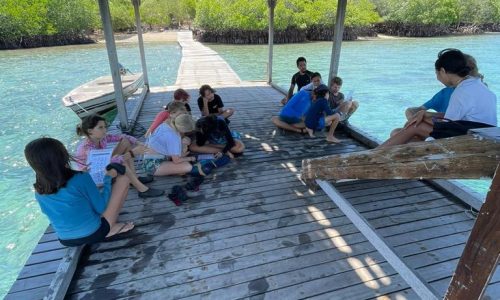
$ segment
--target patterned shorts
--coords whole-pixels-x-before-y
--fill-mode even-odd
[[[150,175],[154,175],[157,170],[161,164],[163,162],[168,160],[165,158],[144,158],[143,161],[143,169],[146,174]]]

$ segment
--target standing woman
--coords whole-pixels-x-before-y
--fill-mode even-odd
[[[34,185],[35,197],[39,204],[43,213],[47,215],[61,243],[66,246],[76,246],[100,242],[108,237],[134,229],[134,223],[118,223],[117,219],[127,195],[129,187],[129,181],[127,177],[118,175],[115,169],[108,170],[104,179],[104,184],[101,192],[99,191],[88,173],[76,171],[70,168],[71,157],[61,142],[55,139],[43,137],[32,141],[26,146],[24,151],[26,159],[35,172],[36,178]],[[112,178],[116,179],[112,186]]]
[[[154,181],[152,176],[144,177],[137,177],[134,162],[134,156],[144,153],[144,146],[139,143],[134,137],[123,134],[118,135],[112,134],[107,134],[106,122],[104,118],[96,114],[85,117],[77,127],[76,131],[78,135],[87,137],[77,146],[76,156],[77,162],[80,170],[86,170],[87,166],[84,163],[87,159],[90,150],[95,149],[105,149],[109,143],[118,143],[114,148],[111,161],[125,166],[125,172],[131,183],[138,191],[138,196],[142,198],[162,196],[164,194],[164,190],[153,189],[144,184]]]
[[[451,137],[461,135],[465,135],[469,129],[489,127],[497,126],[496,104],[497,102],[496,96],[478,77],[469,76],[471,69],[467,64],[466,56],[460,51],[456,49],[445,49],[439,52],[438,57],[435,63],[435,70],[437,79],[446,86],[455,88],[451,96],[449,104],[442,119],[431,119],[425,118],[425,111],[416,115],[412,120],[408,122],[404,129],[396,133],[379,147],[383,147],[404,144],[416,139],[423,140],[430,136],[437,139]]]

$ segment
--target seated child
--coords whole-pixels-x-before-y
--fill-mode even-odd
[[[137,177],[134,162],[134,156],[143,154],[145,149],[143,145],[135,138],[131,136],[123,134],[116,135],[114,134],[107,134],[106,122],[104,118],[96,114],[92,114],[82,119],[81,123],[77,127],[76,131],[79,136],[83,136],[86,138],[78,145],[75,157],[80,170],[85,170],[89,167],[85,164],[90,150],[95,149],[105,149],[109,143],[118,143],[115,147],[112,156],[111,162],[122,164],[126,167],[126,175],[129,179],[131,183],[137,190],[140,198],[163,196],[164,191],[148,187],[144,184],[153,181],[153,177]]]
[[[127,195],[130,181],[126,176],[118,175],[116,170],[112,169],[108,170],[104,179],[103,189],[99,191],[89,174],[71,169],[71,157],[62,143],[54,138],[43,137],[32,141],[26,145],[24,151],[26,159],[35,172],[36,178],[34,185],[36,199],[42,211],[49,219],[61,243],[66,246],[77,246],[100,242],[109,237],[132,230],[134,227],[134,223],[118,223],[117,219]],[[115,178],[114,183],[111,178]]]
[[[215,94],[215,90],[208,85],[202,85],[199,90],[200,96],[197,101],[202,116],[216,115],[228,121],[228,118],[232,116],[234,112],[233,108],[224,109],[224,105],[220,96]]]
[[[184,89],[177,89],[174,93],[174,101],[169,103],[170,104],[176,102],[182,103],[184,106],[186,112],[190,114],[191,114],[191,108],[188,102],[189,102],[190,96]],[[164,111],[158,113],[155,118],[145,135],[146,137],[150,135],[156,128],[168,118],[170,113],[169,110],[169,105],[168,105],[164,107]]]
[[[329,108],[327,99],[329,92],[327,85],[321,85],[314,89],[313,101],[309,109],[306,114],[305,120],[305,124],[307,132],[309,133],[310,137],[314,137],[314,131],[323,129],[324,125],[330,125],[330,127],[326,140],[333,143],[340,143],[341,141],[334,137],[334,132],[340,120],[340,115],[337,113],[335,113]],[[321,122],[322,118],[324,117],[324,122]],[[326,113],[327,117],[325,119],[324,116]]]
[[[341,121],[345,121],[356,111],[359,106],[358,102],[354,100],[350,99],[345,99],[344,94],[340,92],[341,87],[343,82],[340,77],[335,76],[331,81],[330,90],[329,105],[332,110],[337,113],[341,116]]]
[[[274,116],[271,120],[278,128],[299,133],[304,133],[306,132],[303,118],[311,103],[311,96],[313,88],[319,86],[321,83],[321,75],[317,72],[312,74],[312,82],[302,87],[299,92],[292,97],[281,110],[278,117]]]
[[[235,131],[231,131],[225,121],[212,115],[213,116],[201,117],[196,123],[195,143],[191,144],[190,149],[191,151],[199,153],[227,154],[230,158],[234,158],[234,154],[242,154],[245,148],[239,133]]]

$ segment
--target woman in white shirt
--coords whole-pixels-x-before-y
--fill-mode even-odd
[[[449,104],[443,119],[425,119],[425,111],[420,112],[406,125],[404,129],[395,134],[379,147],[384,147],[407,143],[415,139],[423,140],[430,136],[437,139],[467,134],[467,130],[475,128],[492,127],[497,126],[496,103],[496,95],[488,89],[479,78],[469,76],[470,69],[467,65],[466,57],[461,51],[454,49],[445,49],[439,52],[435,65],[436,78],[446,86],[455,87],[455,89],[451,96]]]

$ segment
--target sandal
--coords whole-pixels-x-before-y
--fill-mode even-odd
[[[111,230],[106,237],[106,239],[110,238],[122,233],[125,233],[133,229],[135,226],[133,222],[128,222],[124,223],[118,223],[114,225],[116,225],[121,224],[120,228],[114,233],[111,233]]]

